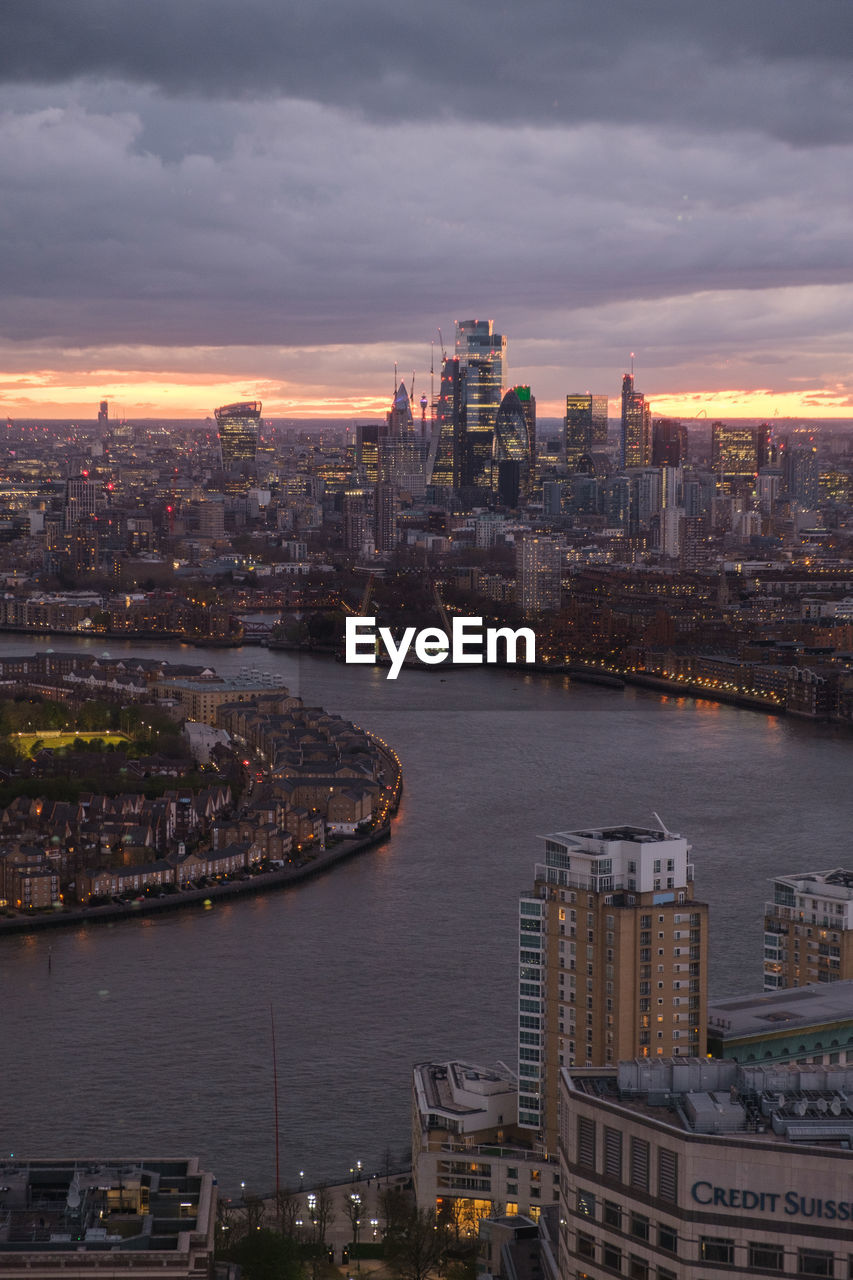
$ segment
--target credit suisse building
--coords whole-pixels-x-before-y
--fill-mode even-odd
[[[853,1067],[809,1065],[763,1067],[694,1058],[682,1060],[632,1061],[607,1069],[564,1069],[561,1076],[559,1270],[561,1280],[626,1276],[636,1280],[705,1280],[725,1276],[853,1277]]]

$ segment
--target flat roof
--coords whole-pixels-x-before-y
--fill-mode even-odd
[[[725,1042],[743,1039],[758,1039],[790,1030],[800,1030],[833,1022],[845,1022],[853,1026],[853,979],[746,995],[709,1004],[707,1018],[708,1031]]]

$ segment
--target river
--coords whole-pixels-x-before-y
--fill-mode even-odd
[[[530,883],[541,834],[603,823],[653,824],[652,811],[693,843],[698,895],[711,903],[711,994],[716,997],[761,989],[762,909],[771,875],[848,864],[853,738],[841,730],[636,689],[612,690],[507,672],[405,672],[393,683],[384,671],[259,649],[221,650],[53,638],[36,647],[154,655],[213,665],[225,675],[250,667],[276,671],[305,701],[351,717],[395,746],[404,767],[405,793],[391,841],[318,880],[293,890],[191,913],[2,940],[4,1087],[0,1100],[0,1156],[199,1154],[227,1192],[272,1189],[275,1176],[271,1034],[271,1010],[277,1033],[282,1181],[307,1183],[346,1172],[357,1160],[376,1168],[387,1148],[398,1160],[409,1146],[411,1064],[452,1054],[485,1063],[515,1060],[517,896]],[[0,651],[27,652],[23,637],[2,637]]]

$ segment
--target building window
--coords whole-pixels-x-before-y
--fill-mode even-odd
[[[629,1277],[633,1280],[648,1280],[649,1274],[649,1264],[645,1259],[631,1255],[629,1261]]]
[[[591,1259],[595,1259],[595,1238],[581,1231],[577,1231],[577,1253],[581,1256]]]
[[[768,1244],[749,1244],[749,1269],[780,1271],[784,1271],[784,1249],[780,1246]]]
[[[605,1200],[603,1203],[603,1221],[605,1225],[621,1231],[621,1217],[622,1213],[621,1206],[615,1202]]]
[[[700,1240],[700,1259],[705,1262],[714,1262],[734,1265],[734,1241],[730,1239],[702,1236]]]
[[[798,1250],[798,1275],[805,1276],[833,1277],[834,1273],[834,1256],[831,1252],[809,1248]]]
[[[658,1242],[659,1248],[673,1254],[677,1254],[678,1250],[678,1237],[676,1229],[664,1224],[660,1224],[658,1228]]]
[[[604,1266],[618,1272],[622,1271],[622,1249],[605,1241],[603,1248],[602,1260]]]
[[[649,1220],[646,1216],[632,1212],[630,1216],[630,1229],[631,1235],[644,1241],[649,1241]]]

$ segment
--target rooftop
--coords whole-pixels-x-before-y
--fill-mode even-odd
[[[849,1153],[853,1135],[853,1066],[742,1066],[733,1061],[689,1058],[651,1061],[638,1058],[608,1069],[564,1069],[570,1089],[686,1134],[729,1137],[752,1141],[827,1146]]]
[[[211,1245],[215,1199],[212,1174],[201,1172],[196,1159],[91,1160],[11,1160],[0,1163],[0,1255],[59,1253],[75,1254],[128,1252],[136,1256],[152,1251],[186,1255],[190,1250]],[[12,1264],[3,1260],[0,1269]]]
[[[853,1025],[853,980],[844,980],[737,997],[708,1005],[708,1028],[725,1042],[751,1037],[762,1038],[775,1034],[826,1023],[843,1022]]]

